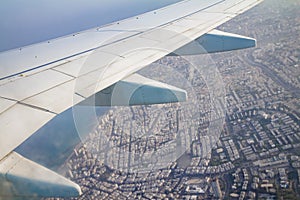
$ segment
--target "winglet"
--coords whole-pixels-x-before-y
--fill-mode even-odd
[[[10,196],[33,197],[75,197],[81,195],[81,190],[79,186],[75,183],[56,173],[32,161],[27,159],[15,152],[11,152],[7,157],[0,161],[0,189],[0,196]]]

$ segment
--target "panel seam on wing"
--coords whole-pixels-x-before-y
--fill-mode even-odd
[[[5,97],[1,97],[0,95],[0,99],[1,98],[12,101],[16,102],[16,103],[24,106],[31,107],[31,108],[39,110],[50,113],[57,115],[59,113],[56,113],[50,110],[44,108],[29,104],[22,102],[25,100],[32,97],[32,96],[22,100],[23,101],[20,101],[13,99]],[[1,113],[0,114],[1,114],[7,111],[13,107],[14,105],[10,107],[5,110]],[[32,95],[35,96],[39,94],[34,94],[36,95]],[[48,91],[47,89],[46,91]],[[45,92],[44,90],[43,92]]]
[[[25,103],[21,101],[19,101],[18,104],[26,106],[34,109],[39,110],[50,113],[57,115],[59,114],[57,113],[56,113],[50,110],[37,106]]]
[[[72,75],[56,69],[54,68],[49,69],[62,74],[70,77],[74,79],[76,78],[76,77]],[[56,65],[56,67],[57,67],[57,66]]]
[[[10,182],[11,183],[12,183],[8,178],[7,176],[12,169],[13,171],[13,169],[21,160],[18,156],[17,158],[18,160],[10,167],[9,168],[5,173],[5,177],[6,181]],[[12,156],[15,155],[14,151],[12,152],[5,157],[8,158],[11,154]]]

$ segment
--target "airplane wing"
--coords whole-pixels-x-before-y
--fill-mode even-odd
[[[26,182],[30,187],[28,191],[18,192],[14,191],[17,195],[58,196],[75,196],[80,195],[80,189],[78,185],[43,167],[17,154],[14,149],[55,116],[78,103],[100,105],[130,105],[159,103],[183,101],[187,98],[184,90],[148,79],[134,73],[142,68],[167,55],[178,54],[185,55],[225,51],[255,46],[255,39],[213,30],[218,26],[261,2],[261,0],[187,0],[137,16],[110,24],[56,39],[33,45],[0,53],[0,182],[6,181],[16,188]],[[143,88],[139,92],[143,94],[151,94],[142,99],[135,95],[129,95],[137,88]],[[118,92],[114,95],[101,92],[105,89],[117,88]],[[195,44],[202,46],[202,50],[195,48]]]

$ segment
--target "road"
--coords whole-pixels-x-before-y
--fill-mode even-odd
[[[261,68],[264,74],[266,75],[279,85],[283,87],[284,89],[288,91],[296,98],[300,98],[300,88],[295,87],[289,84],[276,73],[271,69],[265,65],[264,64],[255,62],[253,57],[250,53],[246,55],[248,56],[243,57],[243,60],[249,64],[249,65]]]

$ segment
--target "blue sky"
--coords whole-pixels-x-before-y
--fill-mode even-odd
[[[172,3],[180,1],[181,0],[97,0],[0,0],[0,51],[7,50],[43,41],[83,30],[102,25],[159,8]]]

